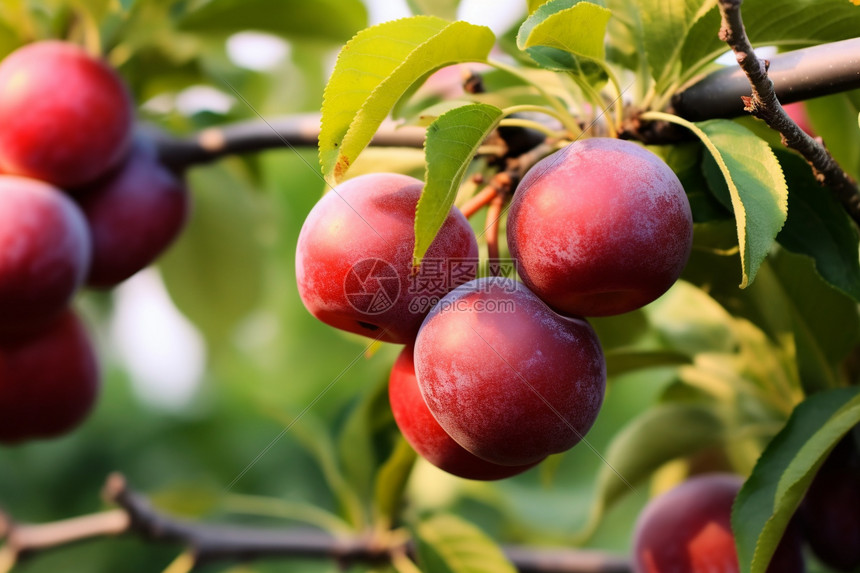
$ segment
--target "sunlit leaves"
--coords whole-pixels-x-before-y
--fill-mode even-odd
[[[420,262],[445,220],[454,202],[463,176],[479,145],[495,127],[502,116],[502,111],[494,106],[483,104],[472,104],[451,110],[443,114],[428,127],[425,145],[427,168],[425,187],[417,207],[415,226],[416,240],[413,254],[416,264]]]
[[[325,177],[332,186],[341,180],[351,164],[370,141],[381,123],[404,92],[415,82],[429,73],[446,65],[470,61],[483,61],[489,53],[495,38],[488,28],[461,22],[450,23],[439,18],[428,16],[416,16],[374,26],[359,33],[341,50],[333,73],[326,87],[322,111],[322,120],[319,142],[320,159]]]
[[[788,190],[781,167],[769,145],[744,127],[727,120],[712,120],[694,124],[684,123],[689,128],[702,140],[717,166],[719,175],[706,170],[706,177],[720,199],[722,189],[728,192],[722,195],[724,203],[732,208],[736,220],[743,275],[741,287],[745,287],[752,282],[759,267],[770,249],[777,234],[784,225],[787,215]]]
[[[811,256],[820,275],[831,285],[860,302],[860,237],[856,228],[836,198],[819,184],[807,163],[795,154],[783,152],[778,155],[790,185],[790,194],[788,198],[788,217],[785,226],[777,237],[778,242],[793,252]]]
[[[189,12],[180,22],[183,30],[210,34],[214,33],[227,34],[246,29],[260,30],[289,37],[301,37],[343,42],[367,24],[367,10],[359,0],[316,0],[312,2],[272,2],[268,0],[212,0],[203,4],[197,9]]]
[[[658,85],[658,89],[667,84],[678,66],[684,44],[695,22],[716,4],[716,0],[633,0],[638,9],[643,29],[641,36],[652,74]],[[710,33],[715,36],[719,28],[715,27]]]
[[[579,70],[582,65],[581,59],[602,60],[604,56],[604,40],[607,26],[610,16],[609,10],[595,3],[578,0],[552,0],[536,10],[520,27],[517,37],[518,48],[526,51],[536,62],[550,69]]]
[[[844,0],[745,0],[742,5],[742,15],[747,34],[755,46],[772,45],[788,47],[800,47],[856,37],[860,24],[860,11]],[[727,50],[726,45],[717,35],[721,19],[715,8],[695,23],[687,36],[681,51],[681,70],[686,78]]]
[[[667,404],[649,410],[620,430],[611,443],[605,455],[606,463],[600,470],[592,513],[586,533],[590,533],[600,520],[604,511],[642,482],[665,463],[692,454],[705,448],[719,444],[724,436],[724,423],[714,408],[693,404]]]
[[[515,569],[495,543],[475,526],[453,515],[441,514],[420,522],[415,531],[419,561],[423,571],[431,571],[435,573],[515,573]]]

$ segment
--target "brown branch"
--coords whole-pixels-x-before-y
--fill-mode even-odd
[[[860,88],[860,37],[780,53],[769,59],[768,76],[773,82],[777,98],[783,104],[791,103]],[[691,121],[699,121],[718,118],[731,118],[746,115],[741,97],[751,93],[749,80],[743,70],[734,66],[727,66],[704,76],[698,81],[672,96],[671,112]]]
[[[726,42],[733,51],[740,66],[746,75],[752,88],[752,96],[744,99],[745,109],[754,116],[766,122],[768,126],[780,133],[786,146],[799,152],[811,165],[818,181],[831,189],[853,220],[860,226],[860,190],[852,179],[837,163],[823,145],[808,135],[787,115],[776,96],[773,83],[768,76],[768,63],[756,57],[745,30],[741,14],[742,0],[719,0],[718,4],[722,19],[720,39]]]
[[[492,201],[498,194],[498,189],[491,183],[483,188],[483,189],[470,198],[460,209],[465,217],[470,218],[481,209]]]
[[[315,558],[332,559],[344,564],[356,562],[375,563],[388,563],[394,555],[406,553],[414,555],[412,544],[401,539],[386,543],[371,535],[338,539],[320,531],[289,529],[283,530],[224,525],[210,525],[179,520],[160,513],[153,508],[144,496],[128,488],[124,477],[114,474],[108,478],[104,491],[105,498],[120,508],[67,520],[41,524],[19,524],[0,513],[0,540],[6,540],[0,551],[0,572],[5,573],[20,560],[50,549],[97,538],[123,534],[134,535],[150,542],[172,544],[186,548],[196,566],[221,561],[246,561],[264,557]],[[536,549],[521,547],[507,547],[505,552],[521,573],[631,573],[626,559],[599,551],[564,549]]]
[[[249,120],[203,130],[189,137],[176,137],[160,132],[150,132],[150,136],[156,140],[161,160],[175,170],[180,171],[193,165],[207,163],[228,155],[267,150],[317,146],[320,126],[320,113],[308,113],[269,119]],[[422,148],[424,143],[425,129],[414,126],[398,126],[394,121],[385,121],[372,140],[371,145],[383,147],[405,147]]]

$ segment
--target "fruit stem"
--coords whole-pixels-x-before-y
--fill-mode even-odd
[[[557,111],[544,106],[524,104],[504,108],[503,112],[505,119],[501,121],[507,121],[514,118],[509,117],[518,113],[527,113],[532,112],[545,114],[559,121],[565,129],[569,130],[565,125],[564,118],[561,117]],[[554,131],[552,137],[563,137],[569,135],[576,138],[578,134],[559,133]],[[578,123],[577,125],[580,135],[582,131]]]
[[[582,91],[585,96],[592,104],[596,110],[599,109],[605,113],[608,109],[604,100],[600,93],[595,90],[588,82],[576,75],[571,75],[572,78]],[[611,119],[607,118],[606,124],[610,137],[617,138],[618,134],[616,126]],[[599,114],[592,123],[596,122],[602,114]],[[610,106],[614,105],[614,101]],[[619,89],[619,94],[621,93]]]
[[[470,218],[481,209],[492,201],[498,194],[498,190],[493,183],[490,183],[465,203],[460,209],[464,216]]]
[[[500,126],[521,127],[536,130],[553,139],[558,139],[562,138],[566,135],[565,133],[556,131],[536,121],[518,118],[507,118],[500,121]]]
[[[553,114],[548,110],[544,108],[539,108],[545,112],[555,116],[571,134],[575,138],[581,136],[582,130],[576,120],[565,106],[554,96],[516,68],[488,58],[487,63],[495,68],[508,73],[523,81],[535,89],[555,110],[557,114]]]
[[[614,106],[615,125],[617,129],[620,129],[624,120],[623,114],[624,108],[623,95],[627,89],[622,89],[619,79],[610,66],[605,62],[597,60],[599,64],[606,73],[613,87],[615,96],[611,105]]]
[[[500,267],[499,262],[499,236],[500,220],[502,216],[506,197],[504,194],[497,193],[490,202],[487,212],[485,227],[488,255],[488,262],[491,274],[494,276],[499,276]]]

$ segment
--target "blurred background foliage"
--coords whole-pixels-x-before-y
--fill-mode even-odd
[[[387,405],[385,383],[398,348],[367,349],[365,340],[340,333],[313,319],[301,305],[294,279],[294,249],[302,221],[324,190],[315,149],[284,148],[195,168],[187,175],[196,203],[189,229],[156,268],[141,273],[113,294],[86,293],[76,301],[96,336],[104,370],[103,395],[95,413],[81,429],[62,439],[0,450],[0,505],[18,520],[37,523],[100,510],[99,491],[108,472],[121,471],[163,511],[193,519],[286,525],[309,524],[340,532],[358,526],[370,514],[376,471],[392,452],[399,436]],[[464,482],[419,461],[407,488],[406,518],[443,510],[461,515],[501,542],[572,546],[586,529],[595,530],[587,545],[626,553],[635,517],[650,494],[677,482],[692,470],[750,470],[761,448],[802,396],[799,368],[838,364],[858,339],[854,303],[819,280],[808,260],[785,252],[769,259],[751,290],[738,291],[738,252],[711,248],[728,216],[716,206],[714,217],[697,234],[708,247],[696,250],[684,282],[646,310],[594,322],[607,351],[611,377],[605,405],[585,444],[522,475],[499,483]],[[123,74],[140,106],[140,120],[177,134],[232,121],[319,110],[325,81],[338,47],[369,22],[368,7],[356,0],[5,0],[0,5],[0,55],[37,38],[66,37],[104,55]],[[20,572],[149,572],[163,569],[181,550],[124,539],[99,541],[56,550],[19,565]],[[390,170],[394,156],[405,171],[422,172],[413,149],[365,154],[361,170]],[[338,571],[337,563],[280,561],[208,570],[253,571]],[[450,17],[456,12],[456,1],[413,1],[410,7]],[[686,420],[696,423],[685,443],[662,439]],[[835,116],[824,102],[811,109],[823,129]],[[684,179],[692,198],[707,183],[700,172]],[[857,174],[848,140],[832,146]],[[606,457],[636,490],[622,483],[600,457]],[[776,400],[746,400],[776,388]],[[817,289],[816,312],[809,310],[808,289]],[[837,335],[827,332],[834,316],[845,329]],[[844,109],[853,105],[849,96],[834,96]]]

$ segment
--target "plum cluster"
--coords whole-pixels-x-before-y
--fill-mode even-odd
[[[99,389],[99,372],[95,352],[83,325],[70,308],[72,297],[82,287],[111,288],[152,262],[183,229],[189,209],[189,195],[182,180],[160,163],[153,143],[133,137],[134,109],[128,90],[114,69],[74,45],[58,41],[40,41],[16,50],[0,63],[0,444],[61,435],[80,423],[93,406]]]
[[[331,326],[379,340],[405,345],[390,374],[389,397],[394,417],[405,438],[421,456],[447,472],[467,479],[490,480],[513,476],[580,442],[595,421],[605,393],[606,369],[599,338],[584,317],[630,312],[658,298],[677,280],[689,257],[692,241],[692,215],[683,187],[671,169],[655,155],[634,143],[613,139],[595,138],[574,143],[537,163],[517,185],[507,223],[507,241],[522,283],[510,277],[478,277],[478,248],[475,235],[462,213],[454,206],[419,267],[413,265],[415,215],[423,183],[396,173],[364,175],[347,181],[323,196],[305,220],[297,245],[296,270],[299,294],[310,313]]]

